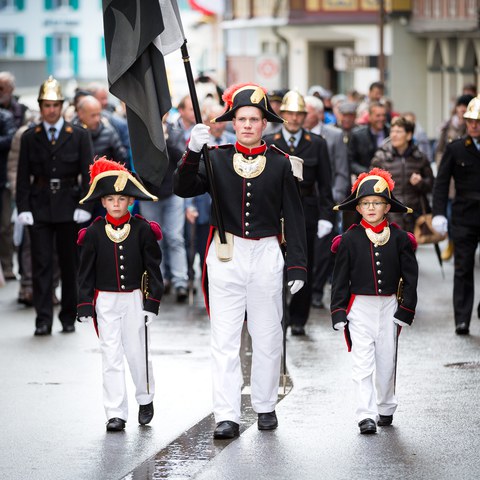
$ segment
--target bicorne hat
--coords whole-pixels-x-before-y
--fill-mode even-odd
[[[366,172],[359,175],[352,187],[352,193],[340,204],[335,206],[333,210],[355,211],[358,203],[361,198],[374,195],[379,196],[386,200],[391,206],[390,212],[399,213],[413,213],[412,209],[404,205],[395,198],[392,192],[395,184],[389,172],[378,168],[373,168],[370,172]]]
[[[262,111],[266,120],[270,122],[279,123],[285,122],[282,118],[276,115],[269,102],[266,90],[261,86],[254,84],[247,83],[245,84],[237,84],[227,89],[222,96],[227,108],[225,112],[220,116],[211,120],[212,123],[230,121],[234,118],[236,110],[242,107],[251,106],[258,108]]]
[[[125,167],[119,163],[109,160],[105,156],[94,161],[90,168],[90,187],[87,194],[79,203],[81,204],[95,200],[108,195],[121,195],[133,197],[139,200],[145,200],[156,201],[159,199],[147,191],[143,184]]]

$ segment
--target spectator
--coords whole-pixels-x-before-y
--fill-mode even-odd
[[[385,85],[381,82],[377,81],[370,84],[368,94],[366,98],[358,105],[357,110],[357,117],[358,119],[362,118],[365,113],[369,112],[369,108],[372,104],[376,104],[382,101],[385,91]]]

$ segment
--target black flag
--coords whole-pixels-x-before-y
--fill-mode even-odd
[[[162,117],[171,109],[171,101],[164,60],[164,56],[179,48],[185,41],[178,6],[176,0],[103,0],[104,32],[109,86],[110,92],[124,102],[127,108],[127,118],[135,170],[144,182],[158,187],[162,181],[168,165],[168,158],[162,124]]]

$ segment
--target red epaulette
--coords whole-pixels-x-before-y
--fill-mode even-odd
[[[85,235],[88,228],[89,227],[86,227],[79,230],[77,238],[77,245],[79,245],[79,246],[83,245]],[[104,217],[100,216],[98,216],[92,221],[91,225],[92,224],[101,220],[104,220]]]
[[[332,243],[331,248],[332,253],[337,253],[338,249],[342,239],[342,234],[336,236],[332,239]],[[359,226],[357,224],[353,224],[346,230],[348,231],[357,227]]]
[[[287,158],[289,158],[289,155],[285,152],[276,146],[277,145],[271,144],[268,148],[286,157]]]
[[[149,224],[151,229],[154,234],[157,241],[161,240],[163,237],[162,231],[160,226],[157,222],[153,221],[149,221],[144,217],[138,214],[135,214],[135,217],[144,221],[148,223]]]

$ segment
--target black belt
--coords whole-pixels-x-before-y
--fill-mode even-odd
[[[457,191],[456,194],[457,197],[459,197],[467,199],[480,201],[480,192],[473,192],[475,191],[467,192]]]
[[[304,186],[300,185],[300,191],[301,197],[313,196],[317,196],[317,194],[316,189],[314,184],[308,186]]]
[[[33,183],[33,184],[41,187],[48,187],[53,193],[63,188],[70,187],[78,185],[78,181],[76,177],[66,178],[61,179],[57,178],[35,177]]]

